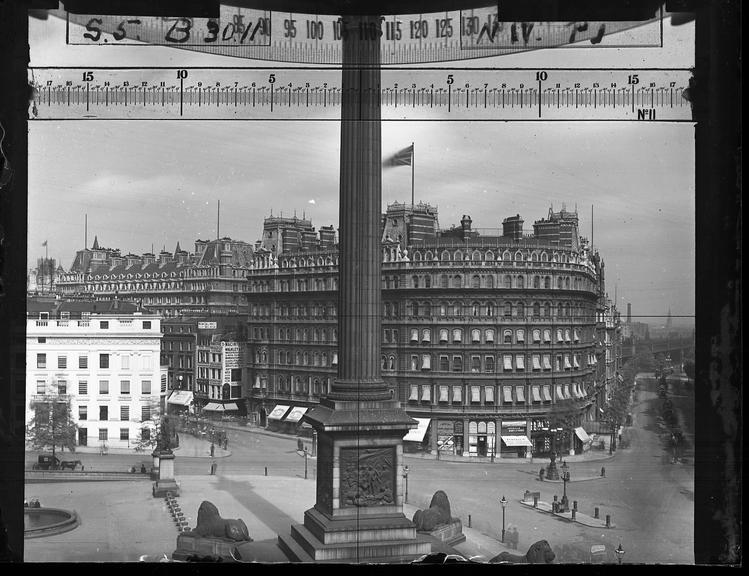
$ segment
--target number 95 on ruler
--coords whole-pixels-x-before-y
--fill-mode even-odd
[[[674,70],[467,69],[383,69],[379,94],[383,120],[499,120],[598,120],[692,121],[688,89],[690,71]],[[339,120],[341,100],[340,69],[255,69],[251,68],[181,69],[164,68],[142,69],[34,69],[29,72],[35,95],[29,117],[36,120],[77,119]]]

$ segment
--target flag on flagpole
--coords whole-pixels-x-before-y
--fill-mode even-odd
[[[408,166],[412,165],[414,149],[414,145],[413,144],[396,153],[392,156],[384,161],[384,165],[389,167],[400,166]]]
[[[42,246],[46,247],[48,243],[46,239],[42,244]]]

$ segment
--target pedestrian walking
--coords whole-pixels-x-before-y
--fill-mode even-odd
[[[518,548],[519,540],[519,534],[517,528],[518,527],[513,527],[511,531],[511,537],[510,542],[511,546],[514,550]]]
[[[602,467],[601,470],[601,477],[605,477],[606,473],[605,467]]]
[[[210,449],[210,453],[211,457],[214,457],[215,447],[213,443],[211,443]]]
[[[227,450],[228,450],[228,437],[226,437],[224,441],[224,449]]]

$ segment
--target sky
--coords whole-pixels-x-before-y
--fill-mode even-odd
[[[624,314],[628,302],[637,318],[658,325],[670,308],[677,324],[694,315],[695,252],[694,247],[694,129],[691,123],[607,122],[384,122],[382,128],[383,157],[415,143],[415,199],[438,206],[440,226],[448,228],[470,214],[475,228],[499,228],[504,217],[520,213],[529,233],[533,222],[546,216],[550,207],[578,209],[582,236],[592,237],[605,262],[607,290]],[[88,242],[135,253],[180,247],[191,251],[195,240],[216,238],[217,202],[221,202],[220,234],[254,243],[261,235],[263,218],[272,214],[308,216],[316,227],[338,223],[338,167],[340,132],[338,122],[30,121],[29,154],[29,262],[45,254],[42,244],[47,239],[49,253],[67,269],[84,242],[84,215],[88,214]],[[65,45],[65,22],[30,20],[31,66],[253,66],[256,62],[162,47],[120,46],[103,48]],[[693,65],[694,25],[675,27],[664,25],[664,48],[570,48],[529,52],[459,63],[463,67],[688,67]],[[383,171],[383,204],[411,201],[411,169],[402,166]]]

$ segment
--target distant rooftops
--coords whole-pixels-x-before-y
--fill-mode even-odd
[[[27,298],[27,317],[38,317],[40,313],[48,313],[50,318],[62,317],[63,313],[71,318],[79,318],[83,315],[93,315],[97,314],[106,315],[131,315],[135,313],[140,313],[145,316],[152,316],[153,314],[135,304],[117,299],[101,301],[81,300],[54,300],[47,298]]]

